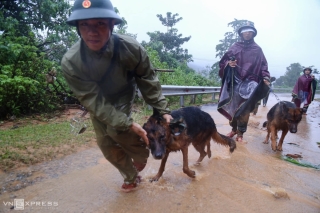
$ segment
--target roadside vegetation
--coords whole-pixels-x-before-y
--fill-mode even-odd
[[[84,118],[83,122],[87,127],[83,133],[77,134],[79,130],[73,131],[70,120],[75,116],[79,117],[82,111],[80,109],[72,111],[77,112],[75,115],[68,115],[70,111],[66,109],[50,113],[36,114],[19,118],[12,121],[0,121],[0,169],[6,171],[17,168],[22,166],[26,166],[62,157],[67,155],[89,147],[96,146],[95,134],[88,115]],[[137,99],[134,107],[132,116],[135,121],[142,126],[147,119],[152,113],[152,111],[142,100]],[[197,96],[195,104],[190,104],[191,98],[187,96],[185,98],[185,106],[195,105],[197,106],[209,103],[213,103],[212,95],[201,95]],[[179,97],[171,97],[169,109],[176,109],[180,108],[179,103]]]
[[[61,74],[60,62],[64,54],[79,38],[75,29],[66,25],[66,20],[71,8],[68,0],[45,0],[39,1],[35,0],[19,1],[0,1],[0,169],[5,170],[23,165],[28,165],[52,159],[76,151],[79,147],[88,146],[93,143],[94,134],[89,119],[86,120],[88,128],[83,134],[77,135],[71,134],[69,118],[63,117],[63,110],[66,105],[76,105],[80,104],[72,94]],[[192,37],[192,30],[188,36],[184,37],[176,27],[183,18],[173,12],[168,12],[164,15],[154,14],[159,20],[159,27],[166,26],[166,31],[145,32],[150,36],[150,41],[142,41],[141,45],[145,48],[154,67],[160,69],[169,69],[174,72],[156,72],[162,85],[205,86],[219,86],[220,82],[218,61],[202,70],[194,70],[187,65],[194,60],[191,52],[183,48],[183,44],[189,41]],[[216,46],[216,58],[219,59],[233,43],[239,40],[237,32],[238,27],[247,20],[235,19],[228,24],[232,31],[226,33]],[[278,87],[292,87],[304,66],[296,62],[287,67],[286,75],[277,79],[274,85]],[[136,99],[136,111],[133,115],[136,121],[142,124],[148,116],[152,113],[142,101]],[[127,32],[128,24],[123,16],[123,23],[114,29],[115,33],[136,37],[135,33]],[[199,95],[195,105],[199,105],[212,102],[211,95]],[[169,109],[179,109],[179,97],[168,97]],[[189,106],[188,96],[185,101],[185,106]],[[314,73],[318,73],[317,69],[313,67]],[[270,70],[271,74],[278,70]],[[117,7],[116,12],[120,13]]]

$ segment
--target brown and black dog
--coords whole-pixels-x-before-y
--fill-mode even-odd
[[[281,101],[272,107],[267,114],[267,121],[263,122],[263,127],[267,127],[268,132],[265,141],[262,143],[268,144],[270,135],[271,133],[271,147],[273,151],[282,151],[282,145],[285,137],[289,130],[292,133],[296,133],[298,125],[302,118],[303,108],[297,108],[293,103],[286,101]],[[277,146],[277,134],[279,130],[282,130],[282,134]]]
[[[229,146],[230,153],[236,148],[236,144],[234,140],[217,132],[216,126],[211,116],[197,107],[186,107],[171,112],[173,119],[169,125],[155,109],[153,114],[144,125],[143,128],[146,130],[149,141],[149,147],[154,158],[157,159],[162,159],[160,167],[156,176],[151,179],[151,181],[157,181],[162,175],[164,171],[166,162],[170,152],[181,150],[183,155],[183,172],[187,174],[190,177],[195,178],[195,172],[189,169],[188,162],[188,146],[192,143],[195,148],[200,154],[200,156],[196,163],[199,164],[207,154],[209,158],[211,157],[210,142],[211,138],[216,142],[225,146]],[[207,152],[205,152],[205,147],[207,147]]]

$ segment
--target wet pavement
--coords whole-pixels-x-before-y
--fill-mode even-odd
[[[250,117],[248,131],[243,135],[248,144],[238,144],[237,148],[231,155],[226,148],[211,142],[212,157],[204,159],[199,166],[193,165],[199,155],[191,145],[189,149],[189,162],[191,169],[196,170],[196,179],[190,178],[182,172],[182,153],[178,152],[170,154],[163,177],[157,182],[152,183],[147,180],[155,175],[160,165],[160,161],[149,158],[147,166],[141,173],[143,180],[136,191],[127,194],[119,191],[123,181],[118,171],[104,159],[98,148],[94,147],[59,159],[6,173],[0,173],[0,212],[12,212],[10,208],[15,199],[24,199],[24,212],[127,212],[152,213],[173,212],[260,212],[294,212],[320,213],[320,170],[299,166],[283,160],[283,157],[289,154],[302,156],[298,160],[316,167],[320,165],[320,148],[318,147],[320,126],[320,102],[314,101],[300,123],[296,134],[288,133],[284,141],[283,152],[275,152],[271,150],[271,145],[262,143],[267,133],[262,124],[266,119],[267,112],[278,100],[270,93],[267,107],[260,106],[257,115]],[[208,105],[201,108],[214,118],[218,131],[223,134],[227,134],[231,129],[226,119],[217,112],[216,105]],[[290,94],[276,94],[280,100],[291,101]]]
[[[5,173],[0,173],[0,195],[9,192],[16,191],[31,185],[38,182],[53,178],[58,178],[59,176],[67,174],[75,170],[80,170],[97,165],[99,163],[99,159],[101,159],[100,150],[96,147],[94,148],[90,148],[86,150],[76,153],[74,153],[65,157],[42,163],[21,168]]]

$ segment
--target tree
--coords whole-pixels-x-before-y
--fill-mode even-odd
[[[222,58],[225,53],[235,42],[240,41],[240,36],[239,38],[238,31],[239,27],[249,21],[247,20],[241,20],[233,19],[235,20],[227,24],[229,28],[230,26],[233,28],[232,32],[226,32],[224,35],[224,39],[219,40],[220,44],[216,45],[216,53],[217,51],[216,57]]]
[[[303,68],[299,63],[294,63],[285,69],[288,70],[285,72],[284,79],[285,80],[284,83],[285,86],[292,87],[294,86],[297,80],[300,76],[300,72],[304,69]]]
[[[316,74],[318,74],[319,73],[317,69],[318,68],[312,68],[315,66],[303,66],[299,64],[301,63],[292,63],[288,68],[287,66],[286,71],[284,76],[279,76],[281,77],[277,79],[274,84],[275,86],[288,87],[294,87],[295,84],[297,80],[301,75],[303,73],[303,69],[307,67],[309,67],[313,69],[313,73]]]
[[[164,17],[160,14],[157,14],[157,16],[163,25],[167,27],[167,32],[164,33],[159,31],[151,32],[146,33],[150,36],[150,40],[148,43],[144,41],[141,43],[144,47],[148,46],[157,51],[159,55],[161,62],[167,62],[168,66],[174,68],[178,67],[180,63],[185,63],[192,62],[192,55],[189,54],[187,49],[183,49],[181,46],[186,42],[190,40],[191,36],[187,37],[182,37],[182,34],[178,34],[178,29],[172,27],[182,20],[182,16],[178,18],[179,14],[172,14],[171,12],[167,12],[166,17]]]
[[[129,26],[127,26],[128,24],[125,18],[123,17],[122,16],[122,21],[124,21],[120,24],[116,25],[116,29],[114,29],[115,33],[121,34],[128,35],[136,39],[137,38],[137,34],[134,34],[127,32],[127,28]],[[115,12],[119,14],[120,13],[117,7],[114,7]]]
[[[209,79],[213,80],[213,82],[215,82],[219,83],[221,80],[220,76],[219,75],[219,62],[214,63],[210,68],[209,73]]]
[[[0,118],[4,118],[8,115],[13,115],[26,114],[32,112],[41,112],[51,110],[56,107],[57,101],[46,93],[46,84],[44,75],[54,67],[59,68],[60,61],[64,53],[74,42],[78,37],[75,31],[66,25],[66,20],[71,8],[67,0],[15,0],[11,1],[0,1],[0,30],[2,34],[0,37]]]
[[[38,30],[43,31],[47,29],[50,34],[52,34],[65,31],[66,27],[65,21],[67,16],[70,14],[70,6],[68,1],[58,0],[14,0],[10,1],[0,1],[0,8],[3,13],[5,19],[9,17],[14,19],[18,21],[18,29],[19,35],[27,35],[31,27],[34,30]]]

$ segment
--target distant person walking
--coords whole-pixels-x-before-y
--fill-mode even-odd
[[[293,99],[292,100],[295,104],[298,107],[302,107],[306,116],[307,112],[307,111],[310,104],[314,99],[314,97],[317,85],[317,80],[316,82],[315,77],[312,73],[312,69],[310,68],[304,68],[303,73],[298,79],[293,89],[292,94]]]
[[[233,44],[221,59],[219,63],[220,67],[219,74],[222,79],[222,83],[218,106],[218,111],[228,119],[232,129],[228,136],[231,137],[237,135],[236,141],[243,142],[243,135],[246,131],[250,114],[254,109],[257,102],[266,96],[269,90],[270,76],[267,61],[260,46],[254,42],[254,38],[257,34],[257,31],[253,23],[248,21],[238,29],[238,33],[242,40]]]
[[[271,81],[269,86],[270,88],[267,94],[263,99],[263,107],[265,107],[268,101],[269,96],[270,92],[273,92],[273,81],[277,80],[276,79],[275,77],[271,77],[270,81]]]

